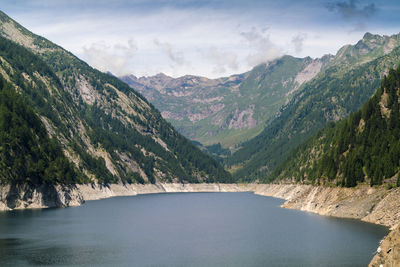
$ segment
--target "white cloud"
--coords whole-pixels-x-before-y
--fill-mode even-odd
[[[304,41],[307,37],[307,34],[303,33],[300,33],[292,38],[292,44],[294,45],[295,51],[298,54],[302,52],[303,50]]]
[[[83,56],[87,59],[88,63],[102,71],[110,71],[116,75],[120,75],[127,74],[131,72],[128,68],[128,63],[134,56],[137,50],[137,46],[133,39],[129,39],[126,45],[122,44],[109,45],[104,41],[96,43],[93,43],[89,46],[83,46]]]
[[[227,72],[231,73],[233,71],[237,71],[239,66],[238,61],[238,57],[235,53],[227,51],[223,51],[219,48],[214,46],[210,47],[205,51],[202,51],[202,54],[209,59],[212,64],[214,65],[213,70],[213,74],[218,75],[223,75],[227,73]]]
[[[163,42],[159,41],[156,37],[156,39],[154,39],[154,44],[167,54],[168,57],[173,63],[181,66],[185,64],[186,62],[184,58],[183,54],[181,51],[177,51],[173,48],[171,44],[167,42]]]
[[[249,31],[244,31],[239,34],[244,38],[245,42],[249,47],[249,53],[247,56],[247,61],[249,65],[254,66],[274,59],[282,55],[282,50],[277,45],[272,42],[268,33],[268,28],[258,29],[254,27]]]
[[[213,78],[247,71],[258,64],[286,54],[302,57],[306,56],[317,57],[327,53],[335,53],[342,45],[358,41],[364,32],[348,32],[341,26],[320,22],[328,16],[336,23],[338,12],[331,12],[323,5],[314,7],[312,16],[303,2],[290,1],[276,2],[251,1],[255,7],[248,3],[244,4],[239,1],[225,1],[213,8],[201,3],[197,6],[196,1],[189,1],[193,6],[163,4],[152,9],[153,2],[142,0],[129,1],[121,0],[107,4],[105,0],[98,1],[90,0],[84,2],[76,0],[72,1],[63,0],[62,10],[50,0],[40,0],[52,4],[48,6],[32,0],[35,5],[30,9],[22,9],[19,4],[13,4],[16,11],[11,16],[32,31],[41,35],[62,46],[95,67],[104,71],[108,70],[116,74],[132,73],[138,76],[151,75],[162,72],[175,77],[187,74],[201,75]],[[378,28],[366,30],[382,34],[390,34],[398,31],[398,27],[385,31]],[[140,9],[142,4],[146,6],[146,10]],[[131,5],[134,1],[139,8]],[[284,9],[278,5],[286,5]],[[76,8],[81,4],[83,8]]]

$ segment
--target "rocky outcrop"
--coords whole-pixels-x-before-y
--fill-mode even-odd
[[[370,263],[369,267],[384,267],[400,266],[400,227],[396,227],[396,228],[386,236],[384,240],[382,240],[377,250],[376,254]]]
[[[400,221],[400,206],[397,204],[400,203],[400,188],[388,190],[382,187],[359,186],[355,188],[327,187],[319,186],[288,184],[270,184],[266,185],[256,185],[255,194],[280,198],[287,200],[281,207],[316,213],[321,215],[357,219],[368,222],[383,225],[394,229]]]
[[[0,210],[22,209],[35,208],[56,207],[79,206],[85,201],[76,186],[47,185],[45,184],[36,187],[25,185],[10,185],[0,186]]]

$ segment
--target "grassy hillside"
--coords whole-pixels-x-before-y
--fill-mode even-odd
[[[118,79],[105,73],[99,72],[60,47],[39,36],[33,34],[4,14],[0,12],[0,51],[0,74],[17,89],[24,99],[39,116],[49,134],[60,144],[65,155],[74,166],[90,180],[105,183],[128,182],[185,181],[196,182],[231,181],[231,176],[212,158],[204,154],[185,138],[175,131],[173,127],[162,118],[159,112],[140,95]]]
[[[385,181],[389,183],[399,185],[400,151],[400,67],[395,70],[391,70],[388,76],[384,78],[379,89],[371,99],[359,110],[340,122],[329,124],[325,129],[320,131],[308,141],[297,148],[286,162],[277,168],[271,179],[289,179],[293,181],[319,183],[331,183],[349,187],[366,182],[372,185],[381,184]]]

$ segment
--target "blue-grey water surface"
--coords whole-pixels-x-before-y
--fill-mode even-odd
[[[86,202],[83,206],[68,208],[14,211],[0,213],[0,266],[367,266],[377,248],[380,239],[388,232],[386,228],[358,221],[326,217],[299,211],[279,208],[282,200],[259,196],[249,193],[179,193],[167,194],[142,195],[131,197],[122,197]]]

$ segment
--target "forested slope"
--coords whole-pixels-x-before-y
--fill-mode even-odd
[[[131,182],[183,181],[196,182],[231,182],[231,176],[212,158],[204,154],[185,138],[175,131],[173,127],[163,119],[158,111],[139,94],[117,78],[94,69],[67,51],[45,39],[30,32],[4,14],[0,12],[0,44],[0,73],[9,83],[13,85],[24,100],[40,118],[49,134],[57,141],[68,160],[90,181],[104,183]]]
[[[377,92],[361,109],[353,113],[347,118],[337,123],[332,123],[318,133],[296,149],[289,159],[278,167],[271,179],[287,179],[298,182],[329,183],[350,187],[366,182],[372,185],[378,185],[384,182],[400,185],[398,174],[400,167],[400,66],[396,70],[392,69],[382,82]]]
[[[294,96],[291,102],[281,108],[281,114],[268,124],[260,135],[242,144],[242,148],[226,160],[226,165],[236,171],[233,175],[238,179],[250,181],[258,179],[263,180],[269,177],[278,165],[289,155],[290,151],[304,141],[318,130],[324,127],[329,121],[337,121],[347,116],[361,107],[373,94],[379,86],[380,80],[389,69],[397,66],[400,62],[400,48],[394,48],[398,43],[398,34],[379,41],[382,46],[376,45],[376,37],[367,34],[355,47],[348,47],[336,55],[331,66],[327,68],[311,81],[304,85],[303,89]],[[392,44],[390,53],[382,56],[382,50],[388,43]],[[357,47],[365,52],[362,56],[355,52]],[[372,47],[370,51],[364,49],[367,44]]]
[[[56,183],[67,184],[88,182],[87,178],[74,167],[64,155],[61,147],[55,139],[50,138],[41,120],[25,102],[10,84],[6,83],[0,74],[0,183],[27,183],[31,185],[47,183]]]

